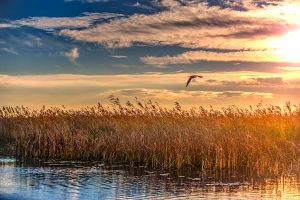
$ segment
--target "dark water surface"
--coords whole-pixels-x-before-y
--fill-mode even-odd
[[[25,166],[18,163],[15,159],[6,157],[0,157],[0,199],[10,199],[14,200],[29,199],[39,200],[68,199],[74,200],[89,199],[300,199],[300,180],[299,176],[290,174],[283,177],[271,178],[251,178],[244,175],[227,177],[219,177],[218,180],[202,173],[186,174],[170,174],[170,172],[155,172],[147,170],[142,166],[134,168],[117,166],[107,166],[99,164],[94,166],[84,166],[79,163],[60,163],[59,165],[52,163],[42,166],[30,165]]]

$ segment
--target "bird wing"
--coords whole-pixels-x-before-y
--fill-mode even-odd
[[[189,84],[194,77],[192,76],[190,76],[187,82],[186,86],[187,88]]]

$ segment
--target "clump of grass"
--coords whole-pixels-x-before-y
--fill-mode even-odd
[[[277,173],[285,167],[299,163],[300,147],[300,106],[291,106],[288,102],[285,107],[256,105],[255,107],[243,108],[232,106],[218,110],[212,108],[206,109],[202,107],[183,110],[179,103],[175,103],[174,108],[166,109],[150,101],[146,103],[141,102],[121,104],[118,98],[111,96],[112,106],[104,106],[100,104],[80,110],[70,110],[55,108],[33,110],[23,107],[1,107],[0,112],[0,145],[13,145],[16,150],[16,155],[25,158],[84,160],[102,160],[108,162],[119,162],[133,165],[137,163],[157,168],[175,168],[179,169],[185,167],[215,170],[228,169],[226,170],[247,169],[261,173],[272,171]]]

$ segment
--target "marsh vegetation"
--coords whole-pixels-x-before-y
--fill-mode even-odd
[[[300,106],[287,103],[285,107],[256,105],[248,108],[240,108],[233,106],[218,110],[212,108],[206,109],[201,107],[188,110],[182,109],[179,103],[175,103],[175,107],[168,109],[164,108],[150,101],[145,103],[140,102],[121,104],[118,98],[110,96],[111,106],[98,105],[78,110],[68,110],[64,108],[43,108],[35,110],[24,107],[2,107],[0,111],[0,127],[1,147],[14,147],[16,155],[26,159],[37,158],[47,160],[51,159],[66,160],[99,160],[109,163],[115,162],[132,165],[141,164],[155,168],[171,169],[196,168],[202,170],[232,170],[243,169],[260,173],[270,172],[278,173],[291,167],[299,165],[300,157]]]

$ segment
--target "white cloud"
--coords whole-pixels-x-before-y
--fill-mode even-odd
[[[78,48],[72,48],[69,52],[65,52],[64,54],[70,61],[71,62],[77,65],[79,64],[76,62],[76,58],[77,60],[80,56],[80,54]]]
[[[131,5],[127,5],[129,6],[143,9],[148,10],[152,10],[154,9],[150,6],[145,5],[139,2],[137,2]]]
[[[17,28],[18,26],[12,24],[4,23],[0,23],[0,29],[3,28]]]
[[[121,55],[112,55],[113,58],[117,58],[122,59],[123,58],[127,58],[127,56]]]
[[[81,28],[86,28],[92,26],[95,21],[103,19],[110,19],[123,16],[122,14],[106,13],[83,13],[83,16],[71,17],[33,17],[14,21],[13,23],[20,26],[28,26],[40,29],[48,30],[61,29],[72,28],[70,29]]]

